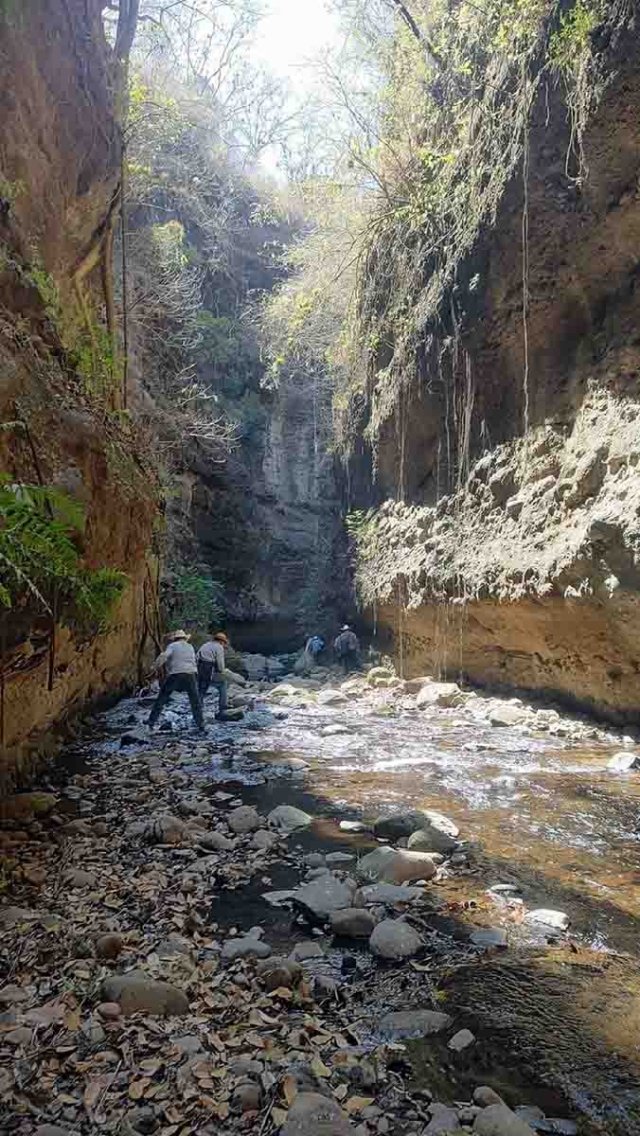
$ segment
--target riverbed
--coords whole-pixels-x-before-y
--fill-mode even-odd
[[[347,1020],[357,1056],[381,1052],[376,1023],[390,1010],[446,1008],[453,1030],[471,1030],[474,1042],[453,1058],[446,1036],[406,1042],[397,1070],[375,1096],[395,1136],[421,1136],[429,1118],[423,1095],[468,1108],[479,1085],[488,1085],[510,1104],[545,1111],[536,1132],[620,1136],[640,1130],[640,1019],[638,811],[640,773],[611,770],[613,756],[638,752],[637,738],[554,709],[460,691],[455,706],[419,706],[415,690],[391,677],[383,687],[327,672],[285,684],[258,682],[232,687],[232,700],[246,705],[241,723],[216,722],[214,696],[206,701],[206,735],[193,731],[185,699],[175,697],[157,734],[146,730],[150,696],[126,699],[95,720],[49,775],[57,800],[54,814],[18,833],[10,823],[5,846],[14,860],[0,911],[16,903],[26,924],[24,941],[5,938],[4,974],[28,994],[21,1010],[41,1015],[43,998],[66,998],[64,1025],[50,1027],[67,1058],[65,1084],[58,1081],[52,1116],[80,1117],[78,1076],[87,1076],[86,1054],[68,1028],[68,1005],[92,1037],[121,1026],[101,1021],[96,992],[107,974],[141,966],[155,978],[170,979],[189,991],[193,1028],[211,1030],[211,973],[222,991],[256,989],[254,970],[219,971],[221,945],[258,928],[273,954],[286,955],[317,935],[318,955],[304,962],[308,981],[328,980],[337,990],[328,1020],[334,1030]],[[375,821],[410,810],[437,810],[459,829],[459,844],[413,901],[378,909],[376,918],[407,918],[423,939],[417,961],[396,969],[373,958],[367,942],[342,942],[299,916],[286,897],[310,875],[309,859],[338,851],[354,857],[341,875],[358,872],[356,861],[376,846]],[[201,833],[230,834],[230,812],[241,805],[255,806],[262,823],[281,804],[303,809],[312,821],[262,853],[247,835],[212,854]],[[86,944],[100,928],[122,935],[122,956],[104,964]],[[108,1098],[116,1130],[126,1113],[129,1082],[121,1073]],[[188,819],[177,843],[152,827],[168,813]],[[249,1025],[235,1020],[227,997],[225,1045]],[[42,1044],[24,1056],[46,1081]],[[69,876],[86,867],[92,880],[67,894]],[[158,945],[166,934],[179,936],[166,958]],[[154,1064],[141,1031],[139,1060]],[[275,1132],[266,1103],[259,1124]],[[161,1032],[170,1048],[176,1031],[170,1023]],[[535,916],[542,909],[556,914],[557,925]],[[291,1021],[306,1020],[293,999]],[[221,1092],[215,1107],[224,1110],[230,1097]],[[13,1082],[23,1076],[17,1060]],[[157,1083],[148,1092],[166,1093]]]

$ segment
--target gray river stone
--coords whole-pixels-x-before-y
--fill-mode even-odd
[[[382,883],[362,887],[359,892],[359,897],[365,905],[384,904],[394,905],[398,903],[409,903],[415,900],[423,899],[425,894],[422,888],[409,886],[404,886]]]
[[[281,1131],[281,1136],[353,1136],[353,1130],[345,1113],[333,1100],[316,1092],[302,1092],[297,1096],[288,1112],[287,1119]]]
[[[313,819],[310,815],[303,811],[292,806],[284,805],[280,805],[275,808],[269,813],[268,818],[269,825],[281,832],[288,834],[298,829],[307,827],[312,823]]]
[[[369,939],[375,927],[375,919],[365,908],[347,908],[333,912],[331,916],[331,923],[333,932],[337,936],[356,939]]]
[[[474,1132],[481,1136],[532,1136],[533,1129],[504,1104],[493,1104],[486,1108],[478,1114],[474,1122]]]
[[[415,929],[402,920],[384,920],[375,927],[368,944],[373,954],[387,960],[401,960],[416,955],[423,945],[422,938]]]
[[[436,867],[428,854],[383,846],[372,851],[360,860],[357,867],[357,873],[363,879],[400,885],[411,880],[430,879],[436,874]]]
[[[505,948],[508,944],[507,932],[501,928],[479,928],[471,934],[470,939],[471,944],[475,946],[487,949],[494,947]]]
[[[569,915],[561,911],[549,909],[537,909],[528,913],[525,917],[526,922],[540,925],[558,931],[565,931],[568,927],[570,923]]]
[[[353,889],[332,874],[328,873],[323,875],[294,892],[294,898],[309,908],[319,917],[325,917],[342,908],[352,907],[353,895]]]

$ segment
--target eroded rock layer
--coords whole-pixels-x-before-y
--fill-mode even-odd
[[[563,695],[609,717],[638,718],[640,540],[638,275],[640,228],[637,32],[626,31],[607,56],[608,83],[584,137],[583,181],[572,167],[570,117],[560,89],[543,85],[533,115],[526,197],[519,174],[500,205],[495,229],[485,235],[461,271],[456,294],[456,343],[438,380],[425,362],[373,437],[374,490],[366,490],[367,455],[354,461],[355,505],[375,508],[361,536],[360,588],[366,602],[378,604],[378,620],[411,672],[465,673],[471,680]],[[528,310],[523,320],[523,254],[528,255]],[[375,391],[360,426],[373,419]]]

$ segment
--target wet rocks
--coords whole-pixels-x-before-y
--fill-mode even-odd
[[[505,1105],[495,1103],[485,1108],[477,1116],[474,1122],[474,1132],[481,1136],[532,1136],[532,1128]]]
[[[131,974],[108,978],[103,982],[101,992],[104,1002],[118,1003],[123,1014],[127,1016],[140,1011],[154,1016],[174,1016],[187,1014],[189,1010],[188,999],[182,990],[166,982],[153,980],[138,971]]]
[[[479,947],[484,949],[499,948],[506,948],[508,944],[507,932],[501,928],[479,928],[470,934],[470,941],[473,946]]]
[[[569,927],[570,921],[569,917],[565,912],[549,909],[537,909],[527,913],[525,918],[528,923],[539,924],[551,929],[558,931],[564,931]]]
[[[429,851],[446,852],[452,850],[456,845],[459,829],[449,818],[433,810],[405,810],[394,815],[378,818],[374,824],[374,833],[376,837],[395,841],[410,836],[417,832],[428,834],[430,845]],[[427,838],[423,837],[417,843],[423,842]]]
[[[491,710],[489,717],[490,724],[494,727],[501,728],[515,727],[523,724],[526,717],[524,710],[518,706],[506,704],[499,706],[494,706]]]
[[[461,1052],[471,1046],[475,1041],[475,1036],[469,1029],[462,1029],[455,1034],[448,1042],[448,1048],[456,1052]]]
[[[327,917],[338,909],[351,907],[353,898],[353,891],[349,886],[330,873],[326,873],[295,891],[294,899],[314,913],[318,918]]]
[[[358,939],[369,939],[376,925],[374,917],[365,908],[346,908],[341,910],[335,911],[331,914],[331,925],[334,934],[340,937]]]
[[[457,683],[440,683],[435,682],[424,685],[420,690],[416,699],[416,706],[420,709],[437,706],[443,708],[448,708],[465,704],[466,697]]]
[[[268,815],[268,822],[271,827],[283,833],[288,834],[298,829],[307,827],[312,823],[313,819],[309,814],[295,807],[286,805],[280,805],[273,809]]]
[[[445,855],[455,850],[458,844],[459,829],[449,817],[444,817],[441,812],[435,812],[431,810],[425,810],[421,826],[409,835],[408,846],[410,850],[417,852],[439,852]]]
[[[374,850],[360,860],[357,870],[359,876],[369,880],[399,885],[410,880],[423,879],[431,879],[436,873],[436,867],[428,854],[383,846]]]
[[[320,692],[317,696],[317,704],[320,706],[327,706],[331,707],[335,706],[346,705],[348,700],[345,694],[338,690],[333,690],[329,689]]]
[[[259,814],[255,808],[243,805],[238,807],[230,812],[227,819],[229,826],[234,833],[241,835],[253,832],[259,828],[261,824],[261,819]]]
[[[448,1014],[427,1009],[393,1011],[383,1016],[377,1029],[385,1040],[396,1041],[429,1036],[442,1032],[451,1026],[452,1020]]]
[[[281,1130],[281,1136],[352,1136],[353,1132],[346,1115],[340,1107],[328,1097],[314,1092],[303,1092],[298,1095],[289,1110],[286,1122]]]
[[[408,924],[401,920],[392,920],[388,919],[380,922],[375,928],[369,941],[370,949],[374,955],[386,960],[397,961],[414,956],[424,946],[421,936]]]
[[[381,883],[363,887],[359,890],[358,897],[365,905],[409,903],[425,897],[422,888],[407,886],[401,886],[390,884]]]

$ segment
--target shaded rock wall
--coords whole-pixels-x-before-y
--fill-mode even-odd
[[[112,57],[103,35],[100,0],[86,0],[81,4],[2,4],[0,12],[0,424],[14,421],[18,412],[27,421],[43,483],[64,489],[83,504],[86,520],[80,551],[86,567],[114,566],[128,574],[128,584],[108,629],[98,634],[69,621],[55,626],[40,605],[24,600],[8,611],[0,610],[1,701],[0,714],[0,790],[25,779],[54,743],[53,733],[89,701],[115,691],[136,676],[140,645],[153,618],[153,563],[146,560],[157,506],[155,475],[139,449],[135,430],[127,420],[107,409],[107,400],[92,393],[65,336],[63,326],[78,318],[72,282],[77,268],[104,232],[118,192],[120,142],[113,102]],[[39,478],[24,430],[0,430],[0,471],[15,480],[35,484]],[[102,296],[98,267],[84,278],[85,295],[99,315]]]
[[[243,440],[239,450],[219,465],[208,463],[194,448],[188,456],[188,469],[180,477],[181,492],[171,501],[169,522],[174,548],[172,564],[204,566],[224,587],[226,623],[236,646],[245,650],[280,651],[295,650],[310,627],[330,633],[350,606],[349,576],[333,457],[326,450],[327,437],[314,416],[314,398],[309,382],[284,384],[276,392],[264,392],[264,430],[257,436]]]
[[[640,338],[640,190],[640,75],[637,68],[638,32],[630,29],[617,41],[606,62],[610,80],[585,137],[586,180],[581,185],[566,175],[571,142],[569,117],[561,86],[543,87],[533,115],[528,190],[529,255],[528,374],[526,366],[522,289],[523,185],[516,177],[501,205],[495,230],[486,234],[461,271],[456,297],[460,319],[453,362],[438,375],[426,359],[375,439],[373,456],[361,455],[353,465],[354,505],[378,509],[359,574],[364,601],[378,600],[380,625],[408,672],[437,671],[486,683],[559,695],[612,718],[640,720],[639,656],[640,614]],[[372,491],[360,474],[369,460],[376,467]],[[371,406],[364,406],[359,431],[365,430]]]

